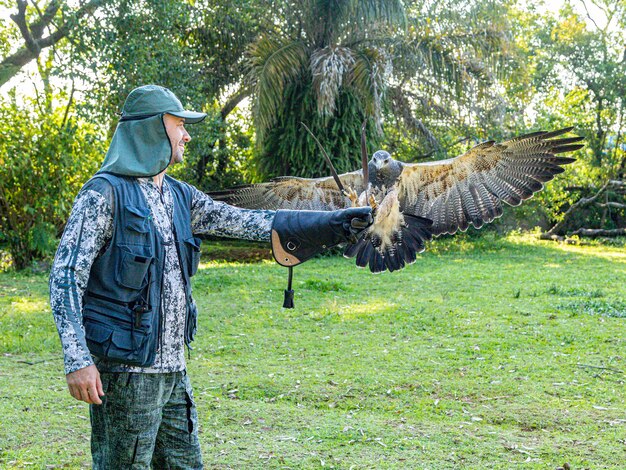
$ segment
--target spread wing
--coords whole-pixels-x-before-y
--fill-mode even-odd
[[[553,139],[572,130],[572,127],[551,132],[537,132],[517,137],[499,144],[488,142],[477,145],[466,153],[456,158],[429,163],[405,164],[398,183],[400,207],[402,212],[427,218],[433,221],[432,231],[434,235],[448,233],[453,235],[458,229],[465,231],[471,223],[476,229],[502,215],[502,201],[514,206],[529,198],[556,175],[564,171],[561,166],[576,161],[572,158],[556,156],[561,153],[581,149],[581,137]]]
[[[276,210],[280,209],[303,210],[335,210],[350,207],[351,201],[341,193],[332,177],[311,179],[295,177],[278,177],[269,182],[241,186],[226,190],[209,193],[214,199],[223,201],[236,206],[252,209],[263,209]],[[356,171],[339,175],[340,180],[346,189],[353,188],[358,194],[366,189],[363,181],[362,170]]]

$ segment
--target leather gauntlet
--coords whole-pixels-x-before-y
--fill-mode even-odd
[[[361,232],[373,223],[373,219],[370,207],[359,207],[333,211],[308,211],[278,210],[273,221],[271,233],[271,245],[274,258],[281,266],[293,267],[306,261],[315,255],[344,242],[356,243],[357,239]]]

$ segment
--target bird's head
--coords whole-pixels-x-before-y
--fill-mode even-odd
[[[390,155],[387,151],[379,150],[373,154],[371,159],[368,164],[368,169],[370,176],[370,181],[375,185],[385,184],[387,187],[391,187],[390,183],[394,182],[400,174],[402,170],[401,164],[390,156]]]

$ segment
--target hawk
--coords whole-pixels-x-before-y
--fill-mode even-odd
[[[424,250],[425,242],[436,236],[464,231],[471,225],[478,228],[502,215],[502,201],[514,207],[529,198],[556,175],[565,171],[561,166],[572,163],[576,159],[558,155],[582,148],[581,137],[556,138],[570,132],[574,128],[570,127],[550,132],[541,131],[519,136],[501,143],[490,141],[477,145],[464,154],[452,159],[421,163],[405,163],[395,159],[385,150],[377,150],[363,169],[339,175],[320,178],[278,177],[266,183],[246,185],[210,194],[215,198],[236,206],[253,209],[334,210],[370,204],[374,211],[374,223],[362,233],[356,243],[348,245],[343,253],[347,257],[356,257],[356,264],[360,267],[368,266],[372,272],[395,271],[416,261],[416,254]]]

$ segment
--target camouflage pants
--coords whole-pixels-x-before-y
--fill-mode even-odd
[[[90,412],[92,429],[91,446],[94,470],[107,469],[203,469],[198,437],[197,414],[190,383],[185,371],[161,374],[100,372],[105,394],[102,405],[90,405]]]

